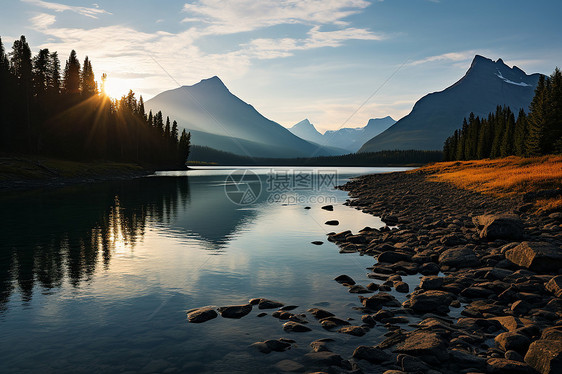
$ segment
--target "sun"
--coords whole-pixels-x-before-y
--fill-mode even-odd
[[[119,99],[128,93],[130,89],[130,82],[124,79],[118,78],[112,78],[108,76],[105,80],[105,85],[104,90],[106,94],[111,98],[115,99]]]

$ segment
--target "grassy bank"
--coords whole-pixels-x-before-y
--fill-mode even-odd
[[[562,156],[547,156],[531,158],[522,158],[513,156],[501,159],[492,159],[468,161],[441,162],[423,167],[417,170],[429,173],[432,180],[450,183],[460,188],[501,197],[515,197],[530,192],[535,192],[562,188]],[[535,204],[538,211],[562,209],[562,195],[554,198],[538,199]]]
[[[20,157],[14,156],[5,156],[0,158],[0,182],[8,183],[16,181],[21,182],[36,182],[56,180],[87,179],[93,178],[98,179],[139,174],[146,170],[142,166],[135,164],[102,161],[94,162],[79,162],[40,157],[36,158],[25,156]]]

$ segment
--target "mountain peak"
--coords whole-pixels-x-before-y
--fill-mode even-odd
[[[202,79],[201,81],[191,87],[199,86],[200,88],[201,86],[206,87],[218,87],[226,89],[226,86],[218,76],[213,76],[213,77],[206,79]]]

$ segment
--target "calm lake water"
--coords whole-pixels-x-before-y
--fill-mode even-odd
[[[240,320],[217,318],[202,324],[188,324],[185,310],[208,305],[220,306],[246,303],[250,298],[263,297],[299,306],[294,313],[319,305],[340,317],[360,319],[360,313],[351,308],[360,305],[358,298],[332,279],[338,275],[348,274],[364,285],[370,282],[365,268],[373,265],[373,258],[356,254],[339,254],[337,246],[325,240],[328,232],[350,229],[355,232],[366,226],[379,227],[383,225],[379,219],[342,205],[348,197],[346,193],[332,188],[352,177],[365,174],[403,170],[398,168],[275,168],[251,169],[220,169],[166,172],[135,180],[92,184],[39,191],[5,193],[0,198],[0,373],[200,373],[275,372],[273,365],[284,359],[292,359],[309,351],[308,343],[318,338],[333,337],[341,346],[336,352],[347,356],[358,344],[367,344],[387,330],[375,328],[362,338],[324,331],[310,316],[312,332],[297,334],[283,333],[282,322],[270,316],[257,319],[258,308]],[[264,355],[248,348],[252,342],[288,336],[298,342],[292,350]],[[336,228],[323,223],[334,218],[341,222]],[[334,212],[320,209],[325,204],[334,204]],[[320,247],[310,243],[316,240],[325,241]]]

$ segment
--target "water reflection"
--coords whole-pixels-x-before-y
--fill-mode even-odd
[[[86,186],[77,186],[1,197],[0,226],[3,232],[0,244],[0,310],[4,310],[11,294],[17,289],[24,303],[31,301],[37,285],[44,294],[61,286],[66,278],[72,286],[77,287],[83,282],[89,282],[98,267],[109,268],[111,259],[116,254],[132,252],[138,242],[142,241],[149,222],[159,229],[172,235],[199,240],[204,248],[219,251],[226,245],[239,226],[252,220],[256,213],[251,210],[240,210],[221,193],[217,193],[217,189],[223,189],[221,176],[197,177],[193,181],[186,177],[155,177]],[[190,198],[194,192],[198,199]]]

